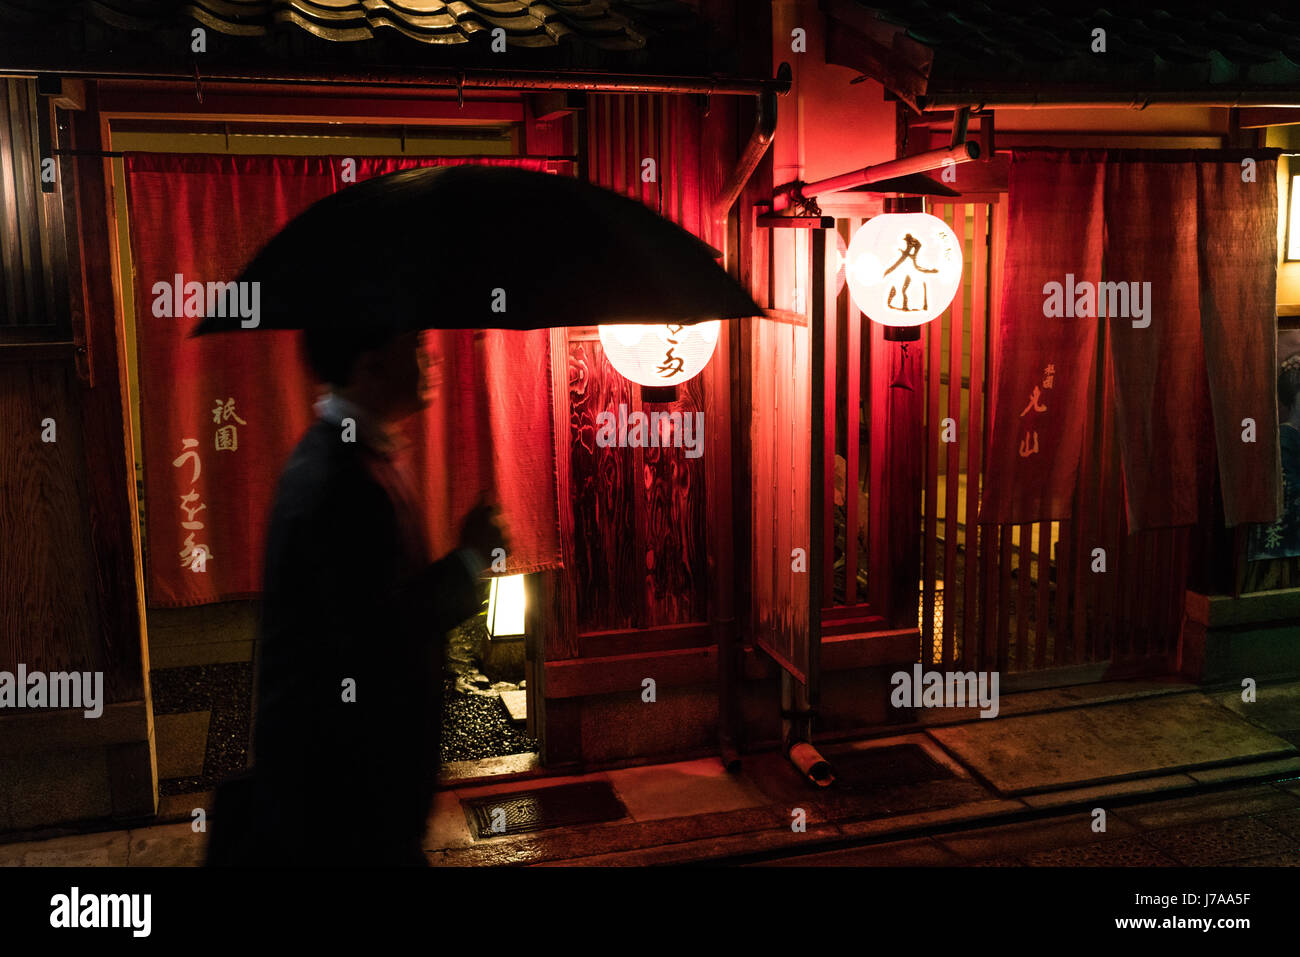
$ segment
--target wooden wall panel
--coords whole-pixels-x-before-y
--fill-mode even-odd
[[[0,563],[0,669],[13,671],[20,662],[32,670],[106,670],[104,646],[96,641],[100,610],[89,551],[84,449],[81,439],[81,418],[76,399],[80,387],[68,362],[22,364],[0,362],[0,538],[3,542],[3,559]],[[54,419],[58,442],[46,443],[41,441],[42,419]]]
[[[770,320],[751,320],[754,339],[751,410],[753,538],[752,556],[754,641],[801,681],[807,681],[806,664],[809,606],[809,575],[792,569],[792,550],[804,549],[804,569],[817,558],[810,553],[809,504],[809,478],[812,446],[810,432],[809,334],[808,327]]]
[[[700,376],[681,386],[675,403],[641,404],[639,387],[623,377],[608,363],[597,339],[583,338],[569,341],[570,454],[577,626],[581,632],[650,627],[701,621],[707,617],[705,456],[687,457],[685,448],[600,448],[596,443],[597,416],[607,410],[617,417],[620,402],[628,411],[694,413],[705,407],[704,379]]]
[[[685,448],[644,448],[641,479],[636,491],[644,496],[646,517],[643,595],[646,627],[706,620],[707,608],[705,456],[719,453],[704,446],[703,456],[687,457]],[[692,417],[693,439],[699,441],[694,416],[704,408],[705,378],[701,375],[680,386],[676,402],[644,405],[645,412],[662,411]]]
[[[699,376],[679,387],[675,402],[644,403],[641,387],[623,378],[606,361],[598,341],[588,334],[570,333],[568,346],[573,537],[573,570],[578,633],[703,622],[708,616],[708,578],[705,457],[688,457],[683,448],[598,448],[595,444],[596,418],[603,410],[617,414],[620,402],[631,412],[704,412],[707,398],[706,376]],[[721,156],[735,148],[715,127],[724,119],[721,115],[706,123],[693,101],[681,96],[589,95],[586,119],[589,179],[638,200],[700,236],[708,233],[702,212],[709,205],[717,184],[701,182],[701,136],[706,130]],[[657,181],[642,180],[642,160],[655,159]]]
[[[620,402],[631,409],[632,384],[611,367],[597,341],[589,339],[569,340],[570,448],[574,549],[574,569],[578,625],[579,631],[639,627],[636,597],[641,590],[634,544],[635,477],[632,450],[618,447],[601,448],[596,444],[597,416],[604,411],[618,412]]]

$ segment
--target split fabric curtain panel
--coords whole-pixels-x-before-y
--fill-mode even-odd
[[[1085,444],[1086,426],[1099,381],[1105,383],[1103,412],[1115,418],[1129,531],[1196,524],[1201,497],[1209,494],[1204,463],[1217,460],[1226,524],[1273,522],[1281,494],[1276,393],[1276,151],[1024,151],[1013,153],[1008,196],[1008,235],[1001,310],[996,318],[992,432],[980,522],[1008,524],[1070,518]],[[1104,355],[1099,356],[1099,335],[1105,322]]]
[[[295,445],[314,419],[313,404],[319,392],[301,354],[298,332],[263,330],[189,337],[198,320],[186,306],[186,284],[231,281],[267,240],[312,202],[345,187],[343,158],[128,154],[126,164],[135,299],[147,538],[147,592],[151,607],[176,607],[257,596],[261,590],[266,526],[278,476]],[[453,549],[461,521],[481,489],[495,493],[509,532],[508,574],[559,566],[559,553],[547,329],[529,331],[437,330],[426,334],[433,402],[421,416],[411,420],[402,461],[421,497],[431,546],[438,555]],[[384,267],[384,237],[357,236],[355,245],[338,250],[337,281]],[[429,285],[455,281],[457,258],[484,253],[457,247],[456,237],[429,235]],[[422,158],[356,158],[355,181],[415,166],[457,165],[465,159]],[[513,158],[487,162],[545,170],[544,161]]]

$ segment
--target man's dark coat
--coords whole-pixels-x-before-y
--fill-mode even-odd
[[[320,420],[305,434],[281,477],[268,533],[254,754],[256,856],[263,863],[344,864],[425,863],[420,846],[434,791],[439,758],[442,699],[442,660],[445,632],[479,610],[479,589],[458,554],[430,564],[422,523],[407,486],[389,458],[360,441],[343,442],[341,427]]]

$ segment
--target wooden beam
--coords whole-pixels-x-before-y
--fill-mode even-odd
[[[717,679],[717,651],[711,647],[605,657],[593,657],[547,662],[545,666],[548,700],[617,693],[640,696],[645,678],[654,678],[657,688],[710,684]]]
[[[84,709],[64,708],[42,711],[26,711],[0,715],[0,756],[38,752],[44,754],[60,751],[79,750],[101,746],[136,743],[146,739],[148,721],[146,701],[138,700],[105,704],[101,716],[89,721],[84,714]]]
[[[449,98],[386,96],[380,97],[312,95],[299,93],[247,94],[206,91],[201,105],[191,90],[126,89],[104,84],[100,108],[107,119],[182,119],[209,121],[281,124],[289,122],[317,122],[388,125],[475,125],[523,122],[525,113],[521,97],[483,99],[467,97],[463,108],[459,106],[453,93]]]
[[[903,628],[865,634],[859,633],[824,637],[822,643],[822,668],[824,672],[838,671],[877,666],[887,666],[913,662],[919,638],[917,628]]]
[[[1238,109],[1238,124],[1241,129],[1267,127],[1272,126],[1300,124],[1300,108],[1270,107],[1246,107]]]

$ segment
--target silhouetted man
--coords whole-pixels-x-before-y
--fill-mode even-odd
[[[319,419],[306,433],[281,476],[268,534],[254,755],[256,863],[326,865],[425,865],[421,840],[436,785],[442,713],[442,661],[445,632],[476,612],[482,601],[476,581],[504,540],[490,508],[480,503],[464,521],[457,551],[432,563],[410,483],[394,460],[391,427],[425,407],[425,364],[418,332],[387,339],[362,333],[308,333],[303,340],[313,370],[333,389],[316,406]]]

